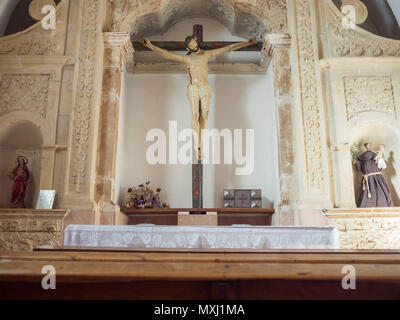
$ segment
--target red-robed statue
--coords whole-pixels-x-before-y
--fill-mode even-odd
[[[12,191],[11,208],[25,208],[24,201],[26,194],[27,187],[28,181],[30,177],[30,173],[27,167],[28,161],[27,157],[21,156],[17,156],[17,165],[9,176],[14,182]]]

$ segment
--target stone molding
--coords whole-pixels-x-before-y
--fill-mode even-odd
[[[367,57],[400,56],[400,41],[386,38],[375,35],[357,26],[353,28],[344,28],[342,23],[344,18],[343,13],[333,4],[331,0],[324,0],[326,23],[326,34],[329,45],[325,54],[325,57],[331,56],[332,57],[359,57],[363,56]]]

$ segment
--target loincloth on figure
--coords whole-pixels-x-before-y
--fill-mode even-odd
[[[188,84],[187,87],[187,94],[190,100],[193,96],[194,95],[196,95],[200,98],[198,99],[202,99],[210,95],[211,88],[209,84],[197,85]]]

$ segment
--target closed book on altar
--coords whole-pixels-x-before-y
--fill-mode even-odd
[[[224,189],[224,208],[262,208],[262,200],[261,189]]]

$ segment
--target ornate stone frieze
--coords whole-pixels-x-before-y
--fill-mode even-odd
[[[376,76],[368,77],[370,76],[360,77],[346,76],[344,79],[345,94],[347,115],[347,120],[348,120],[362,113],[372,111],[386,113],[395,117],[396,117],[396,110],[394,100],[394,94],[391,76]]]
[[[338,229],[341,249],[400,249],[400,212],[395,208],[367,208],[361,209],[348,210],[335,209],[325,211],[327,217],[330,225]]]
[[[44,118],[46,118],[46,111],[47,107],[50,78],[50,75],[34,75],[30,74],[22,75],[10,74],[1,75],[0,86],[0,116],[13,111],[28,111],[40,114]]]
[[[316,75],[316,57],[314,52],[313,29],[311,10],[311,1],[307,0],[299,0],[296,2],[298,37],[299,60],[300,70],[301,98],[304,132],[304,140],[306,152],[306,158],[307,188],[310,191],[322,191],[323,173],[322,152],[320,126],[321,120],[318,104],[317,73]]]
[[[252,16],[256,16],[268,26],[268,31],[276,33],[287,33],[287,0],[242,0],[238,1],[232,0],[204,0],[200,1],[194,0],[190,1],[174,0],[108,0],[108,10],[110,17],[110,31],[130,31],[121,26],[126,26],[125,20],[129,15],[133,19],[128,23],[134,23],[134,20],[140,17],[158,12],[161,14],[155,14],[152,19],[148,21],[146,26],[141,27],[142,31],[145,30],[150,34],[159,29],[161,24],[163,24],[172,17],[179,19],[188,16],[193,16],[193,13],[215,17],[229,27],[233,28],[235,21],[235,16],[241,13],[245,13]]]
[[[31,251],[35,248],[44,247],[61,247],[63,244],[63,220],[68,211],[56,210],[49,211],[45,210],[15,209],[0,209],[0,251]]]
[[[347,27],[346,29],[343,23],[344,15],[328,0],[326,5],[328,28],[328,36],[330,37],[331,43],[330,56],[367,56],[371,57],[388,56],[400,56],[400,41],[380,37],[366,31],[357,26],[353,28]]]
[[[52,56],[57,55],[61,56],[64,54],[66,29],[68,17],[69,0],[63,0],[57,8],[56,15],[56,30],[47,30],[43,28],[40,21],[33,26],[24,31],[0,39],[0,55],[10,55],[33,56],[41,55]]]

